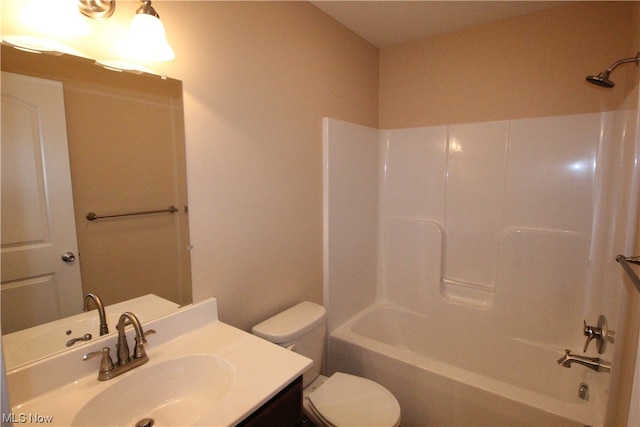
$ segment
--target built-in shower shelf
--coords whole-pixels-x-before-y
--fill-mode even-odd
[[[458,304],[481,310],[487,310],[491,308],[494,302],[495,290],[494,286],[482,284],[477,284],[449,279],[447,278],[441,278],[440,292],[444,299],[453,304]]]

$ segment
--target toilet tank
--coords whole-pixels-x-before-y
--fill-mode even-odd
[[[252,334],[289,349],[313,360],[313,364],[303,375],[303,388],[311,382],[319,375],[322,365],[323,354],[326,329],[326,311],[323,306],[310,302],[302,302],[252,327]]]

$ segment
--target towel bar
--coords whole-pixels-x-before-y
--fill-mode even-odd
[[[166,209],[146,211],[135,212],[119,214],[105,215],[98,215],[93,212],[89,212],[86,216],[87,220],[92,221],[109,218],[122,217],[131,216],[152,214],[163,213],[174,213],[179,211],[173,204]]]
[[[616,261],[619,262],[636,288],[640,293],[640,279],[638,276],[629,264],[640,265],[640,257],[627,257],[623,255],[616,256]]]

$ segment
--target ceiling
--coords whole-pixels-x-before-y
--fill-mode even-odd
[[[443,33],[449,32],[482,24],[564,5],[568,1],[486,1],[482,0],[470,1],[436,1],[432,0],[414,1],[389,0],[385,1],[311,1],[314,5],[377,47],[386,47],[409,42]]]

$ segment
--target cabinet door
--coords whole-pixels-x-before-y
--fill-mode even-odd
[[[296,427],[301,425],[303,416],[302,403],[302,377],[299,377],[255,412],[239,424],[239,426],[246,427],[252,427],[256,426],[265,427]]]

